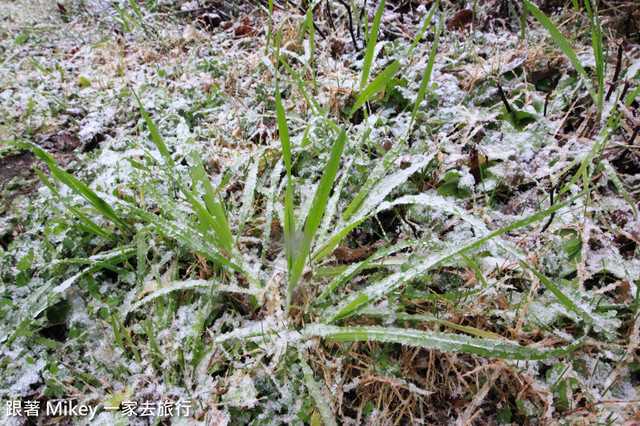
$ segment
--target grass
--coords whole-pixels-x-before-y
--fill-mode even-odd
[[[198,10],[181,10],[181,4],[123,3],[111,9],[97,8],[90,2],[67,2],[64,18],[99,16],[81,45],[94,68],[86,81],[101,81],[101,90],[56,73],[23,74],[12,32],[27,19],[18,8],[9,8],[13,21],[1,39],[8,59],[0,67],[16,105],[0,130],[3,142],[33,156],[22,178],[42,181],[42,190],[19,195],[0,219],[1,333],[3,399],[42,402],[72,398],[99,407],[98,424],[126,424],[129,418],[105,407],[127,401],[188,401],[194,421],[205,423],[295,424],[484,422],[505,423],[624,421],[633,417],[637,398],[638,201],[637,154],[626,141],[635,125],[629,114],[640,92],[636,76],[622,71],[613,104],[605,109],[603,91],[609,75],[605,60],[608,15],[589,1],[579,15],[590,22],[595,80],[577,58],[583,40],[568,41],[544,13],[529,1],[528,44],[499,38],[503,30],[479,25],[488,13],[482,1],[474,5],[473,32],[446,24],[453,14],[438,3],[416,11],[390,1],[366,5],[351,0],[348,18],[342,5],[320,2],[306,10],[270,5],[249,12],[249,4],[215,7],[231,27],[205,28]],[[99,132],[97,148],[70,152],[56,145],[45,146],[43,135],[69,126],[59,114],[76,115],[72,135],[88,147]],[[137,39],[135,53],[122,49],[122,69],[108,69],[106,37],[116,49],[130,37]],[[504,58],[494,45],[497,38],[528,59],[503,72]],[[47,40],[25,39],[32,52],[26,62],[45,63]],[[389,13],[394,8],[406,14],[411,32],[398,37]],[[363,30],[364,52],[349,44],[349,24]],[[521,32],[521,19],[511,7],[501,19]],[[547,59],[566,56],[574,69],[552,69]],[[560,49],[549,54],[539,49],[548,33]],[[61,93],[70,93],[62,110],[47,107]],[[60,68],[76,66],[76,58],[60,57]],[[592,102],[581,102],[580,89],[586,85]],[[49,26],[62,25],[60,16],[49,14]],[[55,90],[37,92],[44,82]],[[60,29],[49,35],[66,40]],[[29,107],[20,107],[18,93]]]
[[[528,0],[524,0],[527,7],[536,18],[549,33],[554,41],[568,58],[586,85],[593,101],[599,114],[602,114],[604,102],[604,80],[606,69],[606,63],[603,50],[604,48],[602,27],[595,4],[590,0],[585,0],[584,5],[589,19],[594,59],[596,64],[596,89],[594,89],[592,81],[583,67],[578,58],[575,50],[561,32],[545,14],[532,3]]]

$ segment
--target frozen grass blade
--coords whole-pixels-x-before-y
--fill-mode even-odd
[[[292,157],[288,126],[287,127],[286,117],[279,89],[278,80],[276,79],[275,89],[276,111],[279,135],[286,169],[287,178],[285,201],[285,214],[284,223],[285,247],[288,269],[290,272],[293,268],[295,259],[295,253],[297,248],[295,232],[295,216],[293,204],[293,193],[291,169]]]
[[[346,127],[343,127],[332,148],[329,160],[326,165],[314,197],[312,207],[307,218],[301,243],[293,269],[290,273],[288,290],[287,291],[287,306],[289,306],[292,294],[296,286],[301,275],[311,249],[312,242],[320,224],[335,177],[341,160],[346,138]]]
[[[360,84],[360,88],[361,90],[367,85],[370,71],[373,60],[374,51],[376,46],[380,22],[385,6],[385,0],[382,0],[378,8],[370,31],[365,54],[363,67]]]
[[[139,106],[141,113],[148,127],[153,140],[162,156],[169,165],[175,168],[175,164],[155,125],[144,108],[137,94],[132,90],[135,97]]]
[[[242,203],[240,210],[238,229],[236,239],[236,244],[243,232],[244,226],[251,211],[253,211],[253,205],[255,197],[255,193],[257,184],[257,178],[259,161],[253,161],[250,166],[246,177]]]
[[[421,103],[422,103],[428,84],[431,78],[432,71],[438,46],[439,39],[443,26],[443,19],[441,18],[439,26],[436,33],[432,48],[430,52],[428,62],[423,75],[414,107],[409,127],[407,131],[411,132],[416,117]],[[437,5],[437,2],[432,9],[431,14]]]
[[[316,336],[339,342],[370,341],[401,344],[439,350],[445,352],[469,353],[494,358],[520,360],[543,360],[565,355],[582,346],[583,342],[580,340],[568,346],[555,349],[542,349],[506,343],[494,340],[487,340],[461,335],[392,327],[365,326],[357,327],[339,327],[313,324],[303,328],[303,334],[308,337]]]
[[[122,230],[128,232],[130,228],[118,215],[109,204],[83,183],[70,174],[60,169],[50,155],[44,151],[38,148],[31,148],[35,155],[42,159],[57,179],[66,185],[77,194],[86,199],[89,203],[93,205],[96,210],[106,218],[116,224]],[[91,222],[88,218],[84,217],[83,220]],[[94,227],[90,225],[92,229]]]
[[[101,228],[94,222],[83,213],[77,209],[65,202],[66,207],[86,225],[81,228],[105,239],[110,239],[114,238],[114,234],[108,233]],[[41,180],[51,191],[55,195],[59,197],[60,196],[57,190],[43,173],[36,167],[34,167],[34,170]]]
[[[602,112],[604,95],[604,78],[606,62],[605,63],[603,52],[603,36],[600,18],[597,11],[596,4],[592,4],[592,0],[584,0],[585,7],[587,11],[591,25],[592,43],[595,61],[596,63],[596,72],[598,84],[596,103],[598,112]]]
[[[269,191],[266,195],[265,223],[262,237],[262,241],[261,264],[264,264],[264,261],[269,244],[271,231],[271,227],[274,211],[274,206],[276,202],[278,192],[280,177],[283,166],[283,161],[278,161],[275,166],[271,178]]]
[[[602,164],[604,168],[607,173],[608,178],[612,181],[614,185],[623,196],[627,202],[631,206],[637,221],[638,217],[638,211],[635,204],[630,195],[625,189],[623,184],[619,178],[617,173],[611,165],[608,160],[603,160]]]
[[[591,163],[598,151],[602,149],[611,135],[615,130],[614,124],[621,117],[616,115],[615,105],[607,122],[602,130],[598,139],[570,181],[558,192],[558,196],[562,195],[565,192],[582,177],[584,178],[583,185],[585,187],[589,185],[588,179],[591,177],[587,173],[587,168]]]
[[[431,23],[433,16],[439,5],[439,0],[437,0],[433,5],[423,24],[423,25],[417,34],[415,38],[406,55],[408,57],[410,57],[414,49],[423,37],[424,33]],[[441,31],[439,28],[438,32],[438,36]]]
[[[547,16],[528,0],[523,0],[527,7],[540,23],[549,33],[553,39],[570,61],[586,85],[593,100],[597,105],[598,97],[588,76],[576,55],[574,50],[569,42]]]
[[[24,334],[31,323],[43,312],[48,308],[58,302],[62,297],[66,295],[67,291],[77,280],[86,275],[94,274],[104,268],[113,269],[118,273],[122,273],[117,266],[136,254],[135,246],[130,246],[122,247],[95,255],[85,259],[81,262],[90,266],[63,281],[56,286],[57,280],[50,280],[37,288],[35,291],[31,292],[21,304],[20,310],[14,311],[15,318],[12,321],[19,324],[11,337],[10,336],[9,342]],[[11,333],[10,328],[6,327],[0,331],[0,342],[4,341]],[[78,259],[68,259],[64,262],[76,262]]]
[[[383,247],[379,249],[373,254],[363,261],[349,266],[329,283],[323,290],[320,296],[317,298],[315,303],[321,303],[338,289],[352,279],[356,274],[369,266],[373,262],[401,250],[427,243],[423,240],[410,240],[387,247]]]
[[[125,305],[120,308],[120,312],[123,316],[129,313],[138,311],[140,307],[159,298],[173,293],[178,291],[201,290],[210,293],[212,288],[216,291],[254,295],[258,295],[259,291],[257,290],[222,284],[218,282],[209,280],[183,280],[185,281],[166,283],[162,287],[149,293],[136,302],[130,305]]]
[[[183,191],[191,203],[202,223],[208,225],[217,237],[222,249],[231,257],[234,253],[234,239],[229,226],[224,207],[218,200],[218,196],[214,190],[200,158],[196,152],[192,152],[191,158],[193,165],[191,168],[191,175],[194,182],[194,188],[193,195],[189,194],[184,188]],[[204,189],[203,196],[206,208],[206,211],[197,199],[199,197],[198,192]]]
[[[385,89],[393,77],[400,69],[400,63],[396,60],[377,76],[371,84],[364,89],[357,99],[348,116],[350,116],[377,93],[382,90]]]
[[[435,150],[423,158],[416,157],[411,166],[385,177],[385,176],[393,164],[403,144],[398,142],[399,147],[395,147],[387,153],[383,159],[374,169],[369,176],[363,187],[349,205],[344,214],[343,221],[346,222],[350,220],[355,216],[359,218],[368,214],[380,204],[390,193],[394,189],[405,182],[411,176],[419,170],[427,166],[433,159],[439,150]]]
[[[385,156],[382,167],[376,167],[362,189],[350,204],[342,220],[336,227],[337,231],[330,236],[329,240],[316,250],[313,255],[313,261],[316,262],[328,255],[346,236],[349,232],[377,211],[384,209],[380,207],[385,198],[396,188],[405,182],[411,176],[420,169],[427,166],[433,158],[437,151],[435,151],[421,159],[416,159],[410,167],[383,178],[383,173],[387,172],[384,168]],[[392,164],[387,164],[387,169]]]
[[[324,425],[331,426],[337,426],[337,423],[330,410],[330,402],[323,393],[315,379],[311,368],[308,364],[304,356],[302,349],[299,349],[298,353],[301,366],[307,388],[310,394],[314,400],[317,408],[321,415]]]
[[[321,226],[317,236],[317,243],[320,244],[324,243],[330,227],[334,222],[334,217],[336,213],[338,204],[344,188],[351,175],[351,169],[355,159],[355,156],[347,156],[346,164],[342,167],[340,179],[338,183],[335,187],[332,195],[326,207],[326,212]]]
[[[168,220],[150,212],[138,208],[132,205],[126,205],[122,208],[127,209],[131,215],[136,216],[155,228],[160,234],[174,239],[181,244],[199,254],[208,260],[239,272],[243,272],[242,268],[224,256],[214,240],[208,239],[206,235],[201,237],[195,226],[188,224],[193,223],[186,215],[179,216],[179,212],[175,209],[171,212],[174,220]],[[162,202],[162,197],[151,185],[147,185],[144,190],[165,210],[172,205],[171,201]],[[180,221],[182,226],[176,225],[175,221]]]
[[[349,296],[334,309],[332,308],[323,315],[322,321],[328,323],[352,316],[370,303],[378,299],[404,283],[408,282],[447,260],[463,254],[485,243],[502,234],[541,220],[588,193],[588,189],[568,200],[554,205],[547,209],[465,244],[452,246],[440,252],[429,255],[420,263],[409,270],[397,272]]]

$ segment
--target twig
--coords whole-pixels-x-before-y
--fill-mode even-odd
[[[331,8],[328,0],[324,3],[326,3],[327,16],[329,23],[331,27],[335,34],[335,26],[333,20]]]
[[[624,99],[627,92],[630,86],[630,82],[628,80],[626,81],[621,94],[620,99],[621,100],[624,102]]]
[[[582,411],[588,410],[598,405],[607,404],[634,404],[640,401],[640,399],[633,399],[629,400],[620,400],[600,401],[581,407],[565,413],[561,413],[561,417],[566,417],[572,414]]]
[[[353,31],[353,23],[352,12],[350,6],[343,0],[338,0],[338,2],[344,6],[348,12],[349,32],[356,51],[360,50],[357,43],[356,38]]]
[[[555,89],[559,81],[559,76],[555,78],[551,76],[550,79],[551,79],[550,84],[549,91],[545,97],[545,101],[543,114],[546,118],[547,113],[547,109],[551,94]],[[550,63],[548,63],[548,69],[551,70]]]
[[[498,80],[496,80],[498,79],[494,80],[498,89],[499,94],[505,106],[508,113],[512,115],[513,111],[506,97],[500,84]]]
[[[364,2],[362,8],[360,12],[359,21],[362,22],[366,9],[367,4],[367,0],[364,0]],[[360,37],[360,27],[358,27],[358,37]],[[366,38],[366,33],[365,36]]]
[[[640,130],[640,126],[636,126],[632,135],[630,139],[628,144],[631,146],[633,145],[636,138]]]
[[[323,40],[326,39],[326,34],[319,28],[315,22],[312,16],[312,22],[315,30],[320,36]],[[307,13],[301,5],[296,6],[295,4],[294,4],[289,0],[286,1],[286,2],[296,8],[304,15]]]
[[[605,98],[605,101],[609,101],[611,95],[613,91],[618,78],[621,71],[622,55],[623,51],[621,43],[618,48],[617,56],[617,60],[616,67],[613,78],[611,83],[610,88]]]
[[[550,198],[550,207],[553,206],[554,202],[554,192],[556,188],[560,185],[561,181],[559,180],[557,184],[551,187],[549,192]],[[542,233],[546,231],[551,224],[555,216],[556,212],[552,212],[548,220],[541,230],[540,233]]]

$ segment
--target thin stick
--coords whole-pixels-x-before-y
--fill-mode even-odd
[[[622,53],[623,53],[622,44],[620,44],[618,48],[617,56],[617,60],[616,67],[613,78],[611,83],[610,88],[605,98],[605,101],[609,101],[609,99],[614,89],[616,83],[619,77],[620,71],[621,73]]]
[[[356,51],[360,50],[357,43],[356,38],[353,31],[353,23],[352,12],[350,6],[343,0],[338,0],[338,2],[344,6],[348,12],[349,32]]]

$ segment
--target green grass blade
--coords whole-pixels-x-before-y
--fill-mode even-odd
[[[287,295],[288,306],[294,289],[301,275],[311,249],[312,242],[320,224],[337,171],[341,160],[346,138],[346,128],[344,125],[334,144],[329,158],[315,194],[311,209],[306,221],[301,244],[293,269],[290,273]]]
[[[345,237],[353,229],[377,211],[380,211],[380,205],[389,194],[417,171],[430,163],[437,151],[431,153],[422,159],[414,161],[412,165],[405,169],[383,178],[384,174],[393,163],[393,159],[398,151],[395,147],[389,158],[385,157],[381,163],[375,168],[361,190],[348,207],[341,222],[336,227],[336,231],[313,254],[313,262],[317,262],[329,254]]]
[[[165,283],[162,287],[152,291],[147,294],[139,300],[132,304],[123,305],[119,310],[120,314],[124,316],[132,312],[138,311],[140,307],[159,298],[178,291],[203,290],[209,293],[213,287],[217,291],[221,291],[246,294],[255,295],[259,294],[256,290],[234,286],[225,285],[215,281],[209,280],[182,280],[184,281]]]
[[[33,167],[34,170],[40,179],[43,183],[54,195],[59,196],[59,192],[57,190],[45,175],[36,167]]]
[[[623,184],[619,178],[617,173],[611,165],[608,160],[603,160],[602,163],[604,168],[607,173],[608,178],[612,181],[614,185],[623,196],[627,202],[631,206],[637,221],[638,217],[638,211],[634,202],[627,191],[625,189]]]
[[[227,254],[232,255],[234,247],[234,239],[229,226],[224,207],[218,200],[218,196],[214,190],[200,158],[196,152],[192,152],[191,158],[193,165],[191,168],[191,175],[194,182],[194,194],[192,197],[184,188],[183,191],[192,204],[198,215],[203,217],[210,226]],[[204,194],[202,194],[206,208],[206,212],[197,200],[201,196],[196,193],[200,189],[204,189]]]
[[[636,98],[640,95],[640,84],[633,92],[628,95],[625,101],[625,104],[627,108],[631,105]]]
[[[439,150],[435,150],[420,159],[420,157],[415,158],[411,166],[385,177],[391,167],[404,144],[399,143],[398,145],[388,152],[383,159],[374,169],[365,183],[362,188],[346,209],[343,218],[344,223],[350,220],[354,217],[359,218],[372,212],[390,193],[394,189],[405,182],[411,176],[419,170],[427,166],[433,159]]]
[[[113,210],[109,204],[83,183],[70,174],[60,169],[50,155],[44,151],[38,148],[33,148],[33,153],[43,160],[56,178],[66,185],[76,193],[84,198],[96,208],[96,210],[106,218],[114,223],[124,231],[129,231],[129,227],[125,222],[121,220],[117,213]]]
[[[114,233],[108,233],[101,228],[87,216],[79,210],[72,206],[65,202],[66,207],[77,217],[86,225],[80,227],[86,231],[106,239],[114,239]],[[55,196],[60,196],[57,190],[45,175],[36,167],[34,167],[34,170],[41,180],[51,191]]]
[[[278,81],[276,79],[275,90],[276,110],[278,129],[281,144],[287,173],[289,177],[291,174],[291,149],[288,126],[287,127],[286,117],[279,89]]]
[[[408,57],[410,57],[414,49],[423,37],[424,33],[431,23],[433,16],[439,5],[440,0],[437,0],[433,5],[423,24],[423,25],[417,34],[415,38],[406,55]],[[439,29],[438,34],[439,36],[440,31]]]
[[[600,19],[597,10],[595,2],[592,5],[592,0],[585,0],[584,4],[588,14],[591,25],[592,43],[595,61],[596,63],[596,71],[598,83],[596,104],[598,112],[601,112],[603,107],[604,87],[604,80],[606,61],[605,63],[603,52],[603,37]]]
[[[286,253],[288,271],[292,271],[294,267],[296,252],[298,248],[298,241],[296,232],[295,215],[293,203],[293,187],[291,178],[287,177],[285,200],[284,234],[285,242],[285,255]]]
[[[309,32],[310,52],[309,67],[311,70],[314,86],[314,92],[316,96],[319,94],[318,87],[315,68],[315,40],[313,16],[313,7],[309,6],[307,10],[306,17],[308,32]]]
[[[83,229],[103,238],[108,239],[112,239],[114,235],[108,233],[101,228],[99,226],[83,213],[77,209],[67,204],[67,208],[87,226]]]
[[[271,175],[269,190],[266,194],[266,206],[264,216],[265,223],[262,235],[262,241],[261,264],[263,264],[269,244],[271,240],[271,228],[274,211],[274,207],[276,203],[280,179],[283,167],[283,161],[278,161],[275,166]],[[291,223],[293,223],[292,219]]]
[[[374,79],[371,84],[364,89],[357,99],[349,114],[349,117],[377,93],[387,87],[387,85],[399,70],[401,65],[396,59],[393,63],[392,63]]]
[[[594,102],[597,103],[598,98],[596,94],[589,78],[576,55],[574,50],[569,42],[547,16],[528,0],[523,0],[531,12],[545,29],[548,31],[552,38],[568,58],[586,85]]]
[[[334,341],[340,342],[371,341],[401,344],[439,350],[445,352],[469,353],[494,358],[521,360],[540,360],[549,359],[567,354],[582,346],[583,342],[579,340],[568,346],[555,349],[541,349],[501,342],[494,340],[488,340],[462,335],[393,327],[366,326],[358,327],[339,327],[313,324],[303,328],[303,334],[307,337],[320,337]]]
[[[596,142],[580,166],[571,180],[558,192],[558,196],[562,195],[565,192],[573,185],[577,182],[580,177],[587,177],[587,168],[599,150],[603,148],[611,134],[615,131],[613,123],[617,121],[615,103],[614,107],[608,120],[601,132]],[[585,180],[582,185],[587,187],[589,183]]]
[[[242,203],[240,210],[238,228],[236,240],[242,235],[246,221],[249,215],[253,210],[253,205],[255,197],[255,193],[257,184],[257,177],[259,165],[259,161],[253,161],[250,166],[245,181]]]
[[[423,75],[414,107],[408,131],[411,131],[421,103],[422,103],[428,84],[430,80],[438,46],[439,39],[443,26],[444,21],[441,19],[429,56],[428,62]],[[436,4],[434,8],[438,5]]]
[[[162,209],[170,212],[173,220],[169,220],[152,213],[128,204],[122,207],[129,215],[136,216],[146,223],[152,226],[161,234],[176,240],[181,244],[211,261],[220,265],[242,273],[243,269],[223,255],[219,248],[217,241],[208,239],[206,235],[201,234],[194,225],[192,220],[183,213],[179,211],[175,208],[175,204],[171,200],[165,201],[159,193],[150,185],[145,185],[144,190]]]
[[[324,244],[330,227],[335,223],[334,219],[343,190],[348,181],[351,176],[351,169],[355,159],[355,154],[347,157],[346,164],[341,169],[341,175],[339,180],[333,191],[333,193],[326,206],[326,212],[319,230],[317,234],[317,244]]]
[[[11,313],[14,317],[7,324],[15,323],[20,325],[9,339],[9,343],[16,338],[20,336],[37,317],[48,308],[56,303],[63,297],[67,296],[67,290],[79,279],[85,275],[94,274],[105,268],[109,269],[125,261],[129,258],[135,255],[135,246],[128,246],[123,249],[122,247],[92,256],[87,259],[82,259],[83,263],[91,265],[56,285],[57,280],[50,280],[31,292],[21,304],[20,309],[16,310]],[[11,327],[4,327],[0,329],[0,342],[4,341],[11,333]],[[72,261],[67,258],[67,262]]]
[[[341,228],[331,236],[329,240],[320,247],[313,253],[312,260],[313,263],[317,263],[329,254],[349,233],[368,218],[370,216],[366,216],[356,220]]]
[[[493,332],[488,331],[468,326],[465,326],[441,319],[431,314],[412,314],[404,312],[396,312],[388,308],[386,309],[379,307],[373,307],[361,311],[361,315],[372,318],[379,318],[391,322],[412,322],[420,324],[429,323],[438,324],[478,337],[485,339],[500,340],[501,336]],[[412,293],[403,292],[403,299],[408,298]],[[445,295],[434,296],[442,299]],[[453,294],[448,294],[449,297],[454,296]]]
[[[277,120],[279,133],[287,175],[287,179],[285,199],[285,213],[284,222],[285,246],[288,268],[290,272],[294,266],[296,246],[295,217],[293,203],[293,192],[291,170],[292,157],[291,154],[291,147],[288,128],[284,109],[279,89],[277,78],[276,80],[275,95]]]
[[[376,46],[380,22],[385,6],[385,0],[382,0],[378,8],[370,31],[365,54],[363,67],[360,84],[360,88],[361,90],[367,85],[370,71],[373,60],[374,51]]]
[[[157,147],[159,151],[165,160],[170,166],[175,167],[175,164],[172,158],[170,153],[163,141],[155,125],[144,108],[137,94],[133,90],[133,93],[136,99],[143,117],[144,118],[153,140]]]
[[[314,114],[317,114],[321,109],[316,99],[308,94],[307,89],[303,81],[297,73],[293,70],[285,59],[280,55],[280,61],[285,67],[294,79],[297,85],[306,101],[307,105],[311,106],[314,111]]]

